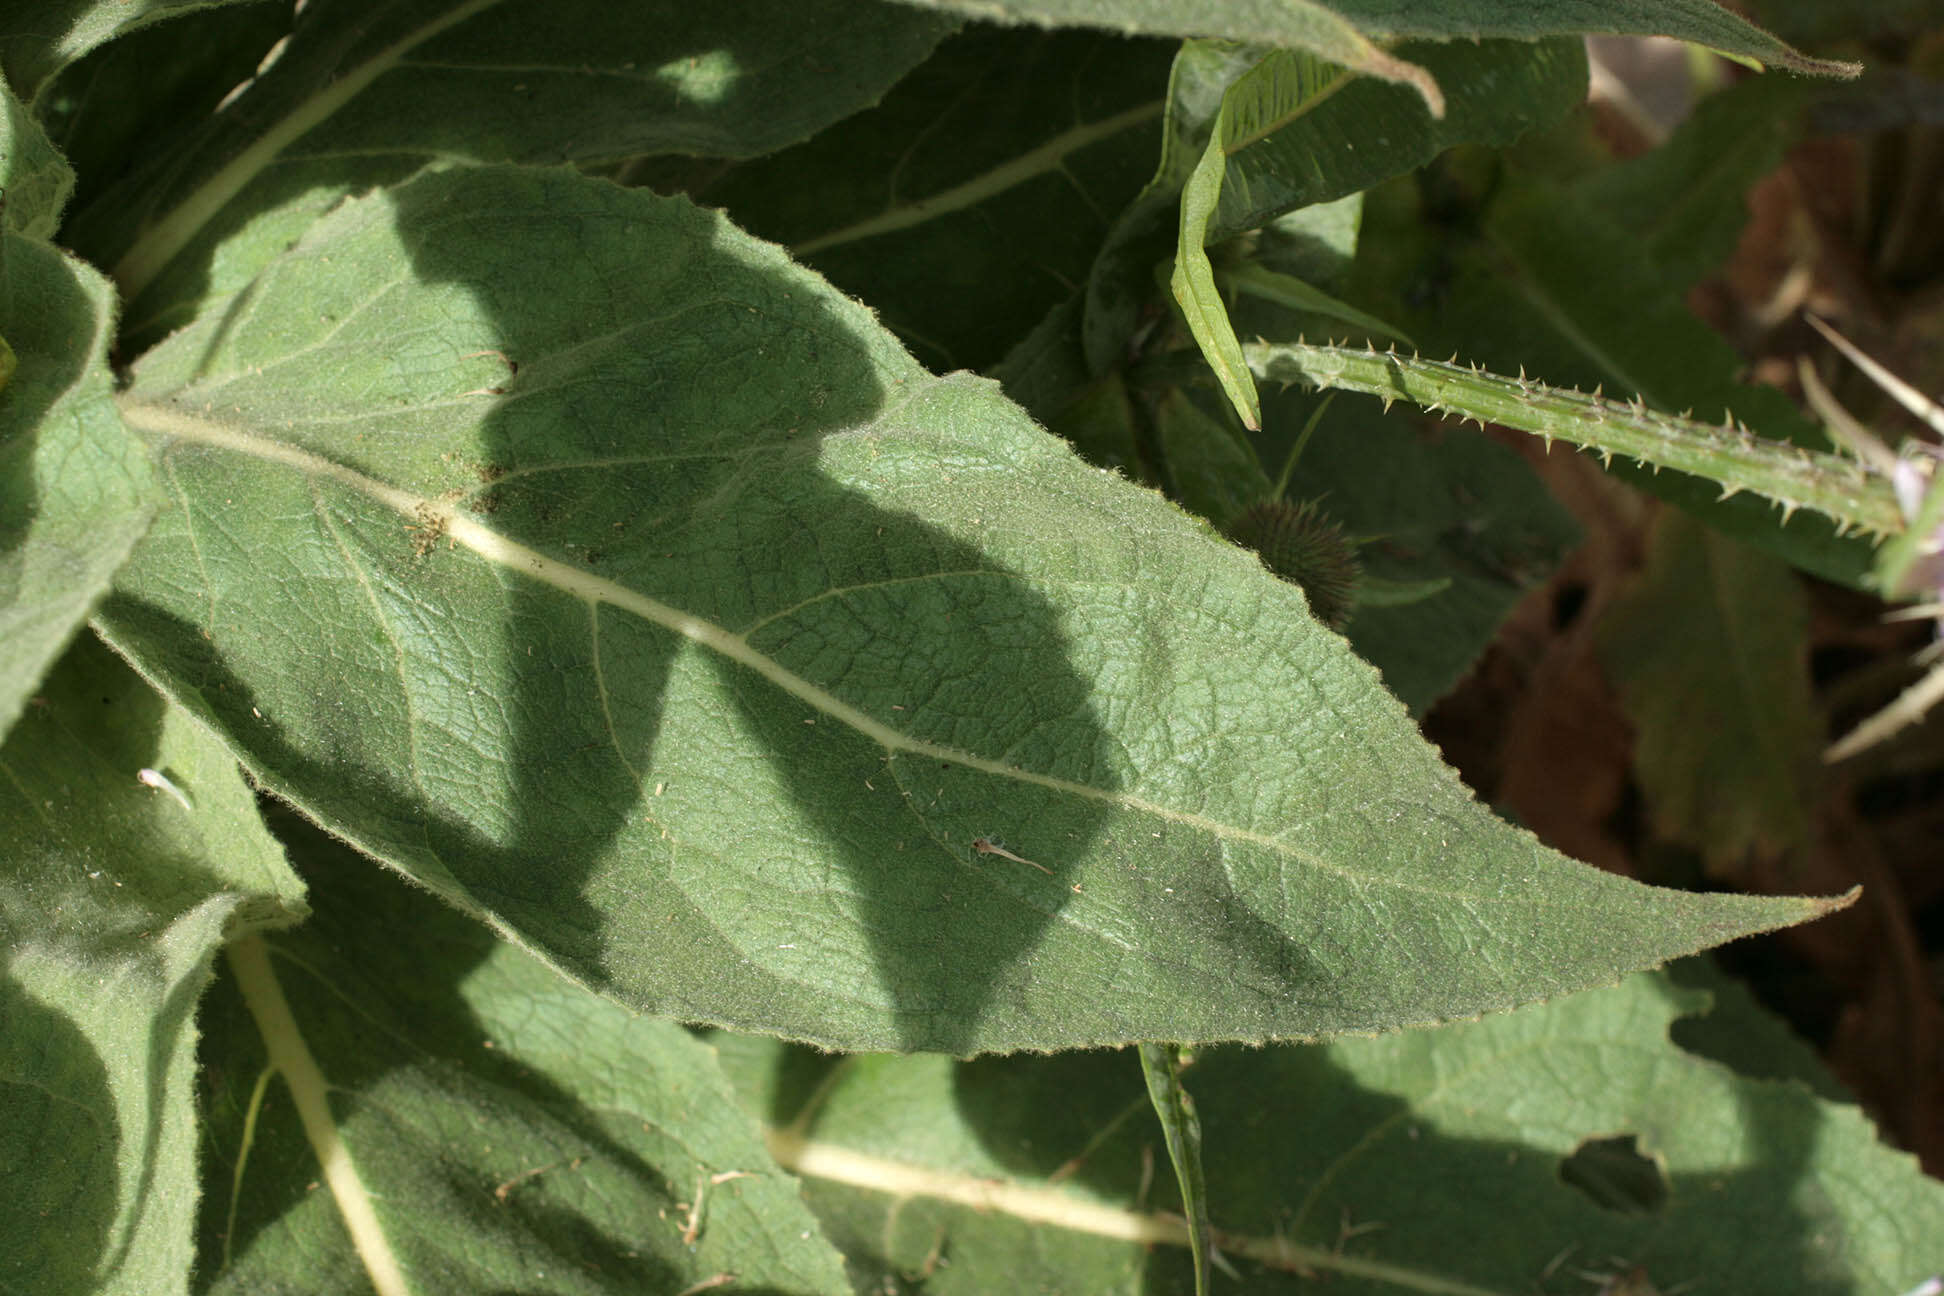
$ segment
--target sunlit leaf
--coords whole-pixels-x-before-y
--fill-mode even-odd
[[[860,307],[711,212],[559,171],[477,168],[436,173],[339,209],[252,285],[247,313],[222,312],[174,336],[142,363],[122,409],[162,455],[181,500],[137,553],[102,621],[149,675],[221,729],[258,779],[323,824],[592,985],[644,1010],[848,1046],[972,1051],[1119,1041],[1307,1036],[1447,1019],[1602,982],[1675,954],[1826,911],[1828,902],[1658,892],[1565,860],[1476,805],[1364,663],[1308,615],[1298,593],[1170,505],[1082,462],[977,378],[926,375]]]
[[[1615,988],[1436,1031],[1312,1046],[1203,1052],[1182,1078],[1197,1100],[1217,1250],[1249,1293],[1421,1291],[1486,1296],[1531,1292],[1592,1293],[1635,1270],[1660,1293],[1700,1288],[1730,1296],[1861,1291],[1903,1293],[1944,1267],[1944,1189],[1906,1153],[1884,1145],[1858,1107],[1818,1097],[1796,1079],[1752,1079],[1678,1047],[1687,1027],[1713,1026],[1707,996],[1648,973]],[[777,1127],[770,1145],[805,1181],[813,1207],[858,1271],[875,1278],[928,1272],[927,1292],[972,1293],[1001,1289],[1193,1291],[1186,1233],[1165,1165],[1136,1060],[1129,1052],[953,1062],[937,1058],[820,1058],[765,1042],[719,1038],[725,1061],[753,1109]],[[1565,1169],[1586,1148],[1629,1170],[1645,1201],[1625,1207]],[[926,1255],[949,1255],[953,1263],[925,1269]],[[1750,1039],[1776,1028],[1743,1021]]]
[[[13,723],[30,693],[108,586],[108,581],[146,527],[155,508],[156,487],[147,453],[128,433],[114,409],[107,355],[113,321],[112,289],[99,274],[44,242],[0,230],[0,330],[15,362],[0,399],[0,735]]]

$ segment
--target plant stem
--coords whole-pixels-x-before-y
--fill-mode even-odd
[[[1777,502],[1786,517],[1802,507],[1831,516],[1841,529],[1894,537],[1907,526],[1888,479],[1854,460],[1762,437],[1740,424],[1711,425],[1653,410],[1640,402],[1626,402],[1464,366],[1389,351],[1299,343],[1255,343],[1242,348],[1252,371],[1264,380],[1367,393],[1389,402],[1403,398],[1431,411],[1514,428],[1595,451],[1608,461],[1617,454],[1656,468],[1670,468],[1719,482],[1726,497],[1745,490]]]

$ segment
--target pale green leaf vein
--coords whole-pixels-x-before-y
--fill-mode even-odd
[[[369,605],[373,618],[391,650],[407,717],[407,764],[412,782],[422,801],[428,796],[422,778],[422,746],[420,736],[420,720],[408,678],[407,653],[364,566],[357,561],[354,552],[322,498],[313,488],[314,512],[335,545]]]
[[[746,636],[510,540],[451,506],[398,488],[293,445],[260,437],[238,427],[162,404],[131,401],[121,408],[129,424],[149,434],[214,447],[294,470],[315,482],[329,481],[377,501],[407,519],[439,527],[447,539],[496,564],[591,604],[608,604],[660,626],[744,668],[823,715],[850,728],[891,753],[938,760],[1081,799],[1118,806],[1207,833],[1218,840],[1253,844],[1317,870],[1361,883],[1454,899],[1466,895],[1391,877],[1371,877],[1317,856],[1280,837],[1166,806],[1125,792],[1092,786],[1016,767],[999,760],[911,737],[786,668],[750,644]]]
[[[799,257],[807,257],[831,247],[876,237],[919,225],[944,215],[969,208],[1020,184],[1063,169],[1066,157],[1095,143],[1161,115],[1165,105],[1157,100],[1091,123],[1075,127],[1002,164],[932,196],[893,205],[870,217],[797,244],[791,250]]]
[[[407,1296],[411,1290],[339,1130],[328,1101],[328,1085],[298,1025],[270,962],[267,947],[259,936],[250,936],[231,945],[227,952],[234,975],[264,1041],[271,1061],[283,1078],[359,1259],[379,1296]]]
[[[588,604],[587,609],[592,670],[602,710],[603,722],[618,760],[638,786],[643,782],[641,774],[628,758],[614,720],[601,644],[599,604]]]
[[[113,275],[122,286],[125,300],[131,300],[223,209],[292,143],[329,118],[402,60],[410,51],[431,38],[497,5],[502,0],[465,0],[446,13],[407,34],[362,63],[345,69],[325,87],[304,99],[286,117],[269,125],[252,143],[200,185],[161,220],[151,226],[114,268]]]
[[[165,458],[163,463],[171,486],[179,499],[184,519],[184,531],[204,592],[206,607],[205,628],[213,633],[216,622],[216,587],[209,570],[198,533],[197,516],[189,494],[180,481],[173,463]]]

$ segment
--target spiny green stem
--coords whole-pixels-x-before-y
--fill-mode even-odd
[[[1743,490],[1769,499],[1781,506],[1785,519],[1801,506],[1834,518],[1840,528],[1892,537],[1907,526],[1887,478],[1852,459],[1763,438],[1739,424],[1710,425],[1591,393],[1555,388],[1522,376],[1515,379],[1458,364],[1368,349],[1300,343],[1255,343],[1242,348],[1250,368],[1261,379],[1372,394],[1388,402],[1403,398],[1431,411],[1510,427],[1593,450],[1609,462],[1616,455],[1714,480],[1723,486],[1723,499]]]

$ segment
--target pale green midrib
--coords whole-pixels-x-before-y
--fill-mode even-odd
[[[1143,1212],[1097,1202],[1048,1186],[1019,1184],[866,1153],[833,1143],[809,1140],[793,1127],[768,1129],[765,1142],[779,1167],[790,1173],[902,1199],[918,1198],[949,1203],[989,1215],[1002,1215],[1032,1224],[1143,1245],[1189,1246],[1187,1228],[1180,1216]],[[1315,1269],[1370,1279],[1431,1296],[1507,1296],[1502,1292],[1465,1283],[1419,1268],[1347,1255],[1340,1250],[1294,1244],[1281,1235],[1259,1236],[1217,1231],[1215,1241],[1222,1252],[1288,1271]]]
[[[1348,69],[1339,69],[1339,74],[1325,86],[1281,112],[1266,119],[1257,130],[1231,138],[1226,134],[1226,93],[1224,108],[1220,121],[1224,136],[1222,148],[1225,155],[1231,156],[1262,140],[1314,111],[1355,79],[1355,74]]]
[[[265,1066],[259,1073],[245,1108],[244,1125],[236,1151],[230,1186],[231,1192],[226,1217],[222,1259],[218,1273],[228,1269],[232,1261],[234,1239],[237,1235],[236,1222],[242,1198],[244,1175],[253,1151],[258,1120],[269,1084],[276,1074],[275,1067]]]
[[[444,15],[412,31],[306,97],[170,210],[164,218],[147,228],[111,272],[122,289],[124,300],[134,301],[157,273],[187,246],[199,231],[292,143],[323,122],[399,62],[412,49],[449,28],[497,5],[502,0],[465,0]]]
[[[241,992],[258,1027],[271,1063],[283,1078],[358,1257],[379,1296],[409,1296],[411,1288],[383,1230],[370,1197],[341,1138],[329,1106],[327,1082],[305,1040],[270,963],[267,947],[260,936],[249,936],[228,946],[227,956]]]
[[[802,259],[832,247],[902,230],[975,205],[1027,181],[1058,171],[1070,154],[1162,114],[1164,105],[1156,100],[1084,126],[1073,128],[994,168],[942,192],[893,207],[868,218],[793,245],[792,254]]]
[[[394,487],[301,448],[257,436],[231,425],[155,403],[131,400],[119,404],[124,421],[142,432],[242,454],[359,492],[418,524],[440,528],[444,537],[491,561],[588,603],[611,605],[659,625],[743,667],[822,714],[852,729],[892,754],[938,760],[1078,798],[1134,810],[1226,840],[1262,847],[1353,883],[1459,901],[1497,903],[1499,898],[1429,886],[1392,876],[1371,876],[1327,861],[1282,838],[1172,808],[1124,792],[1100,788],[1028,770],[997,760],[908,736],[777,664],[738,634],[641,593],[549,557],[490,530],[445,501],[437,501]]]

